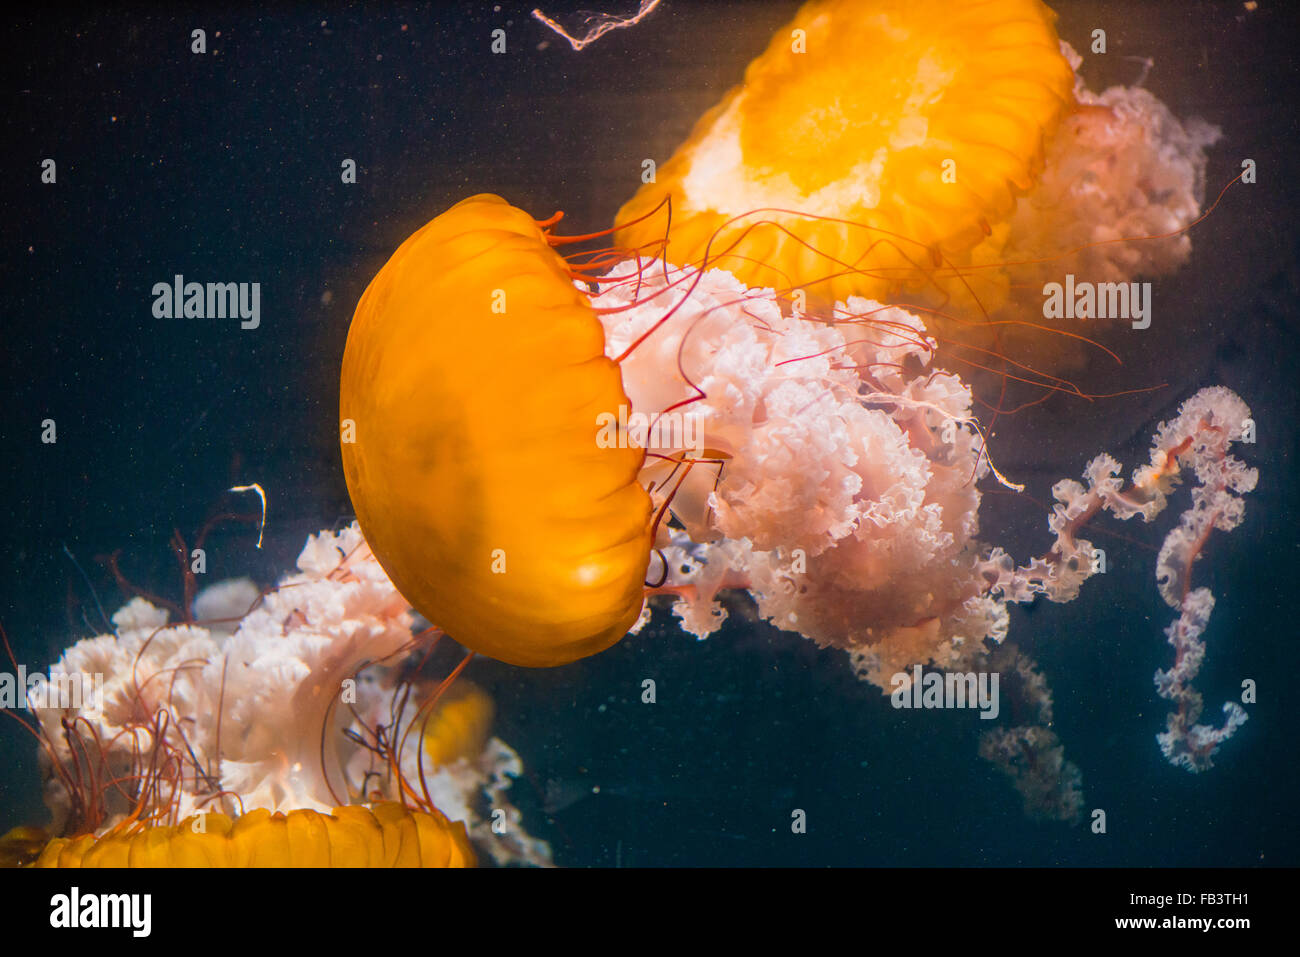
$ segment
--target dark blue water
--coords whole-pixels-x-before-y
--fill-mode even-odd
[[[180,581],[166,543],[174,527],[189,534],[222,506],[230,484],[259,481],[271,494],[267,547],[257,552],[246,527],[224,525],[209,541],[210,578],[250,574],[267,583],[291,564],[307,533],[352,517],[337,450],[337,373],[351,312],[365,285],[403,238],[461,197],[490,190],[542,217],[562,207],[570,233],[605,228],[636,187],[643,156],[665,157],[796,9],[793,3],[669,3],[645,23],[574,55],[513,4],[446,7],[45,10],[19,19],[4,38],[3,369],[0,619],[22,663],[40,667],[100,625],[91,587],[110,614],[125,598],[98,558],[120,549],[122,569],[142,588],[175,596]],[[1166,713],[1150,677],[1170,656],[1162,634],[1170,616],[1153,587],[1154,550],[1176,515],[1106,543],[1117,572],[1089,582],[1074,604],[1013,609],[1012,636],[1037,658],[1055,693],[1056,731],[1083,775],[1086,809],[1105,809],[1108,833],[1028,819],[1007,780],[975,754],[980,723],[972,712],[903,714],[849,672],[844,655],[736,617],[706,643],[681,635],[665,617],[600,657],[540,673],[478,660],[471,672],[498,700],[498,733],[521,753],[529,772],[513,789],[528,825],[566,865],[958,864],[1233,865],[1298,864],[1294,618],[1300,560],[1296,527],[1300,248],[1297,238],[1294,24],[1275,11],[1247,16],[1240,3],[1061,4],[1061,34],[1081,47],[1095,26],[1107,27],[1116,57],[1084,68],[1094,88],[1135,78],[1129,55],[1156,58],[1147,85],[1180,116],[1199,115],[1225,128],[1206,175],[1214,188],[1235,176],[1243,156],[1258,161],[1259,183],[1235,190],[1193,236],[1193,262],[1156,286],[1164,314],[1179,318],[1124,358],[1135,375],[1170,387],[1116,406],[1052,401],[999,424],[1000,465],[1042,503],[1051,484],[1105,449],[1130,467],[1143,459],[1152,427],[1202,385],[1225,384],[1252,406],[1261,437],[1245,454],[1262,475],[1241,529],[1214,538],[1196,573],[1218,596],[1200,686],[1210,714],[1248,677],[1260,686],[1250,721],[1203,776],[1169,767],[1153,741]],[[174,276],[261,282],[261,322],[155,320],[150,288]],[[0,828],[41,817],[33,743],[13,724],[0,726]],[[1045,510],[1022,498],[988,496],[983,534],[1023,558],[1046,546]],[[510,54],[487,54],[490,30],[507,28]],[[57,159],[58,185],[40,185],[40,161]],[[209,53],[189,53],[189,32],[207,29]],[[807,811],[808,834],[791,834],[791,808]],[[38,441],[43,418],[58,422],[57,445]],[[643,679],[657,681],[658,704],[639,702]],[[339,182],[344,158],[357,161],[357,184]]]

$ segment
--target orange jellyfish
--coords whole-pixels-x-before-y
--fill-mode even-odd
[[[728,270],[750,286],[800,290],[823,307],[854,294],[885,302],[923,303],[944,310],[938,320],[978,321],[1010,299],[1041,308],[1041,285],[1072,269],[1100,283],[1169,271],[1189,255],[1185,228],[1199,215],[1206,147],[1219,133],[1198,120],[1184,126],[1146,89],[1119,87],[1094,95],[1074,75],[1078,57],[1057,38],[1054,13],[1039,0],[956,3],[945,0],[812,0],[747,68],[743,82],[698,120],[691,135],[617,214],[620,243],[657,251],[678,265],[706,263]]]
[[[47,843],[33,867],[471,867],[476,861],[463,824],[453,824],[437,811],[413,811],[390,801],[370,807],[342,806],[327,815],[304,809],[282,814],[256,809],[233,820],[217,812],[187,819],[174,826],[162,825],[99,837],[57,838]]]
[[[347,484],[365,540],[402,595],[432,622],[474,651],[520,666],[556,666],[602,650],[621,638],[640,614],[651,545],[651,499],[637,481],[645,450],[598,444],[597,417],[628,407],[617,364],[605,356],[601,323],[535,220],[496,196],[480,195],[462,201],[407,239],[365,290],[349,330],[341,372],[341,449]]]
[[[826,303],[853,294],[884,300],[889,291],[932,274],[941,263],[954,268],[992,261],[1005,238],[1004,224],[1020,195],[1030,191],[1043,162],[1043,144],[1067,112],[1075,79],[1053,28],[1054,15],[1038,0],[975,4],[943,2],[826,0],[807,4],[746,71],[745,80],[698,121],[690,137],[618,214],[618,223],[643,219],[619,235],[631,247],[662,237],[662,219],[642,217],[670,195],[674,202],[666,255],[676,263],[699,261],[711,239],[722,266],[750,285],[783,288],[802,284]]]
[[[479,687],[463,679],[446,688],[424,720],[421,735],[423,751],[435,767],[447,765],[459,759],[472,757],[480,752],[489,735],[495,711],[492,699]]]
[[[14,716],[36,739],[46,776],[44,795],[54,818],[48,831],[19,827],[0,839],[0,865],[77,866],[458,866],[475,863],[468,835],[478,818],[464,809],[465,795],[480,792],[486,775],[518,759],[503,742],[487,747],[493,708],[489,696],[470,684],[452,685],[469,657],[437,684],[418,677],[434,642],[427,633],[413,636],[411,611],[385,577],[354,527],[310,537],[298,559],[298,571],[266,591],[243,579],[210,586],[187,607],[203,610],[172,624],[167,613],[137,595],[112,616],[113,632],[75,642],[27,696],[35,724]],[[68,698],[41,689],[73,686],[83,673],[98,675],[96,687]],[[463,819],[451,822],[435,802],[441,802]],[[403,750],[408,737],[416,738],[416,749]],[[426,772],[444,772],[433,786]]]

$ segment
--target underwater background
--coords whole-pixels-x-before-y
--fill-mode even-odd
[[[46,8],[15,21],[4,37],[3,317],[0,620],[21,664],[43,668],[126,599],[97,557],[119,551],[123,573],[146,591],[175,597],[181,581],[167,540],[231,506],[230,485],[259,482],[270,497],[264,548],[247,525],[223,524],[208,539],[208,581],[247,574],[268,585],[291,566],[308,533],[352,520],[338,455],[338,370],[350,317],[366,284],[405,236],[467,194],[493,191],[541,218],[563,208],[567,232],[604,230],[638,185],[643,157],[667,157],[795,11],[798,4],[666,2],[651,17],[576,54],[516,4],[237,7]],[[1169,766],[1153,741],[1167,713],[1151,682],[1170,654],[1162,632],[1170,617],[1153,584],[1154,551],[1177,515],[1172,508],[1151,527],[1100,522],[1125,537],[1104,538],[1114,571],[1087,583],[1076,602],[1013,607],[1011,636],[1034,655],[1055,693],[1055,730],[1083,774],[1085,809],[1105,808],[1109,833],[1029,819],[1008,779],[978,756],[976,713],[903,713],[849,670],[845,655],[734,614],[721,632],[698,643],[665,615],[601,655],[553,670],[523,670],[479,658],[467,673],[497,701],[496,733],[518,750],[528,771],[511,792],[530,832],[551,842],[558,865],[1293,865],[1298,864],[1295,676],[1300,305],[1296,11],[1282,3],[1060,3],[1058,32],[1083,52],[1092,28],[1106,28],[1112,52],[1081,67],[1092,89],[1132,82],[1152,57],[1145,84],[1180,117],[1198,116],[1224,129],[1206,170],[1208,200],[1253,157],[1259,182],[1235,186],[1192,235],[1191,262],[1155,283],[1155,323],[1147,336],[1107,339],[1125,362],[1074,376],[1096,393],[1168,381],[1156,392],[1093,403],[1059,397],[1001,420],[991,441],[999,468],[1027,491],[985,496],[981,535],[1023,557],[1045,548],[1048,489],[1105,450],[1129,468],[1145,460],[1152,428],[1201,386],[1226,385],[1251,405],[1260,439],[1239,454],[1261,473],[1241,528],[1213,539],[1195,574],[1218,598],[1199,684],[1211,716],[1246,676],[1260,687],[1250,720],[1200,776]],[[155,320],[151,286],[174,276],[262,283],[261,327],[242,331],[237,320]],[[0,726],[0,829],[43,819],[35,746],[13,721]],[[488,34],[506,28],[512,52],[492,57]],[[39,162],[58,158],[58,186],[41,186]],[[189,53],[189,30],[208,30],[208,55]],[[807,810],[808,833],[791,834],[791,808]],[[343,157],[357,160],[357,184],[339,182]],[[44,418],[58,421],[58,443],[39,442]],[[645,677],[659,687],[654,707],[639,701]]]

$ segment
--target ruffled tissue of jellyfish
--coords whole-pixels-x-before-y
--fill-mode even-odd
[[[198,593],[190,622],[170,622],[168,612],[137,596],[112,615],[113,632],[77,642],[49,669],[51,683],[79,674],[103,675],[102,694],[71,707],[56,701],[35,709],[53,842],[41,857],[46,863],[115,865],[129,860],[162,865],[188,859],[238,866],[254,861],[291,866],[453,864],[474,862],[470,840],[499,863],[550,864],[550,847],[529,836],[506,792],[523,767],[518,754],[491,733],[493,703],[482,690],[462,679],[448,687],[406,677],[403,666],[429,649],[431,632],[414,633],[412,609],[390,582],[355,526],[310,537],[298,558],[298,570],[264,591],[245,578],[217,584]],[[504,816],[507,828],[494,828],[482,812],[486,805]],[[194,843],[196,819],[212,834]]]

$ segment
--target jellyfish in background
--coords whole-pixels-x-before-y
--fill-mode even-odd
[[[495,196],[475,196],[454,206],[405,242],[365,292],[350,333],[342,373],[341,416],[345,469],[362,531],[393,582],[422,614],[474,650],[519,664],[556,665],[602,650],[649,619],[648,598],[667,596],[686,630],[704,638],[726,619],[717,595],[728,588],[748,591],[762,619],[848,653],[860,676],[888,691],[916,665],[968,671],[986,660],[1008,634],[1008,601],[1072,600],[1092,571],[1091,545],[1077,534],[1097,511],[1153,518],[1185,469],[1202,483],[1193,495],[1194,522],[1160,572],[1185,577],[1212,527],[1233,528],[1254,477],[1227,450],[1252,431],[1246,406],[1228,390],[1203,390],[1156,436],[1151,463],[1122,490],[1114,461],[1102,455],[1085,470],[1090,487],[1058,482],[1051,551],[1021,566],[979,539],[980,481],[990,477],[1017,489],[992,463],[967,385],[955,373],[929,368],[936,346],[918,315],[853,295],[823,315],[800,315],[771,289],[749,288],[730,273],[629,258],[620,247],[562,257],[556,250],[588,237],[564,237]],[[1201,660],[1194,641],[1204,623],[1181,596],[1177,664],[1160,693],[1180,702],[1167,753],[1194,752],[1197,770],[1240,722],[1234,714],[1222,730],[1196,725],[1200,702],[1177,694]],[[1036,749],[1063,768],[1055,736],[1013,731],[988,753]],[[1078,813],[1078,798],[1053,792],[1060,817]],[[1044,792],[1043,781],[1022,781],[1024,791]],[[1039,714],[1050,714],[1050,702],[1038,693]],[[1042,684],[1025,664],[1026,686]]]
[[[77,642],[50,669],[49,682],[57,687],[76,675],[103,675],[103,688],[88,701],[29,701],[36,718],[54,839],[41,853],[41,864],[101,866],[195,863],[312,866],[452,866],[475,862],[472,842],[499,863],[550,864],[550,848],[527,834],[506,792],[523,767],[516,752],[490,733],[493,706],[485,693],[467,682],[427,684],[402,678],[402,664],[429,652],[432,632],[413,633],[411,608],[394,589],[354,526],[310,537],[298,560],[298,570],[265,594],[245,579],[214,585],[197,595],[193,622],[171,624],[167,612],[138,596],[113,615],[114,632]],[[480,813],[484,802],[503,815],[508,826],[500,833]]]
[[[1201,212],[1206,148],[1218,139],[1218,130],[1197,120],[1183,124],[1148,91],[1119,86],[1094,95],[1074,72],[1082,60],[1056,36],[1053,13],[1038,0],[954,4],[945,0],[812,0],[747,69],[744,80],[699,120],[687,140],[620,211],[618,240],[629,248],[656,249],[680,265],[707,263],[730,271],[749,286],[803,291],[824,307],[853,295],[889,302],[912,302],[939,308],[930,325],[946,334],[1007,306],[1028,305],[1040,316],[1043,283],[1073,272],[1092,282],[1114,282],[1168,272],[1186,260],[1191,247],[1184,230]],[[1038,336],[1034,341],[1059,351],[1063,339]]]

